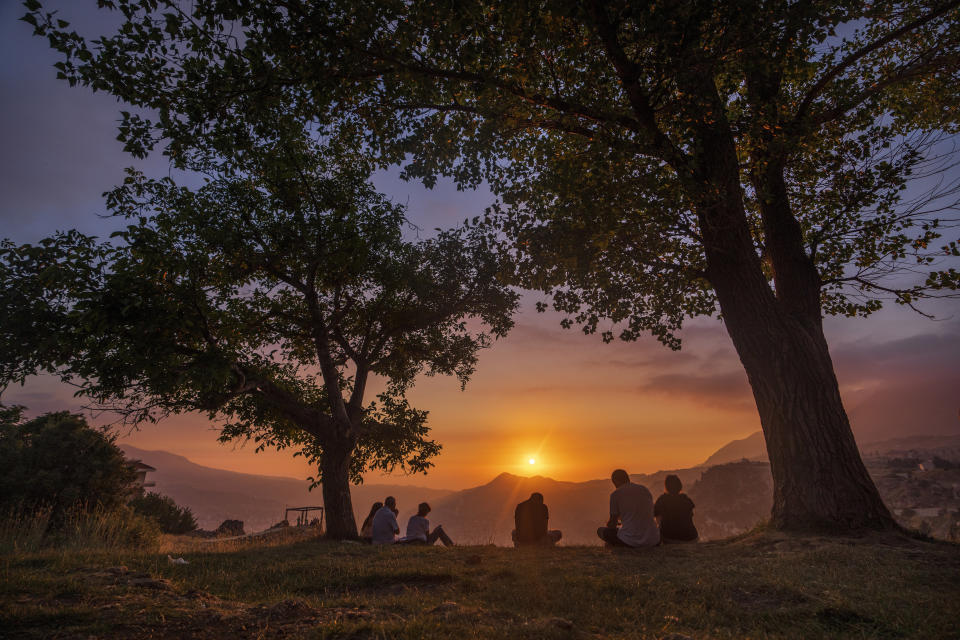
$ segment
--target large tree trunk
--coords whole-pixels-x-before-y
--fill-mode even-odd
[[[353,446],[348,444],[333,446],[324,446],[321,463],[322,487],[326,521],[326,537],[333,539],[356,539],[358,535],[351,497],[349,473]]]
[[[777,293],[771,289],[764,274],[748,227],[741,192],[736,152],[728,133],[706,137],[704,148],[716,152],[700,166],[696,182],[715,185],[715,191],[701,191],[697,209],[707,258],[707,272],[717,294],[726,327],[747,374],[757,405],[768,450],[774,484],[773,526],[784,530],[841,532],[869,528],[880,529],[897,527],[862,462],[843,404],[820,320],[819,282],[814,265],[803,253],[800,231],[786,201],[786,191],[774,183],[773,200],[763,203],[764,228],[776,275]]]
[[[731,295],[721,294],[721,304],[729,333],[746,370],[760,415],[774,482],[773,526],[785,530],[842,532],[867,528],[884,529],[896,526],[862,461],[842,402],[832,364],[822,332],[790,320],[766,301],[755,300],[744,310],[743,295]]]

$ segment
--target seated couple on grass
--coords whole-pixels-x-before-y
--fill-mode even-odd
[[[425,502],[418,504],[418,513],[409,518],[405,536],[398,538],[400,530],[396,516],[398,512],[395,498],[389,495],[385,500],[383,506],[375,511],[371,510],[371,515],[366,519],[370,521],[369,532],[373,545],[407,544],[414,545],[433,545],[438,539],[446,546],[455,546],[440,524],[431,531],[429,521],[426,517],[431,510],[430,505]],[[367,527],[367,521],[361,529],[361,536]]]
[[[652,547],[664,543],[692,542],[697,540],[698,534],[692,520],[694,504],[685,494],[681,493],[682,483],[676,475],[668,475],[665,480],[665,492],[654,504],[650,491],[642,485],[631,482],[628,472],[618,468],[612,474],[611,479],[616,489],[610,494],[610,518],[606,526],[598,528],[597,534],[608,546],[634,548]]]

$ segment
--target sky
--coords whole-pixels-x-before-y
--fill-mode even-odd
[[[697,465],[724,444],[758,431],[760,424],[745,375],[720,320],[704,318],[689,322],[681,334],[685,344],[680,352],[669,351],[650,336],[633,343],[603,344],[598,337],[560,328],[558,314],[534,312],[535,293],[525,293],[513,332],[480,355],[478,370],[464,391],[450,378],[422,378],[410,394],[412,405],[429,411],[433,437],[444,447],[429,475],[367,475],[366,481],[458,489],[482,484],[503,471],[575,481],[605,477],[617,466],[636,473]],[[106,211],[101,194],[122,179],[123,167],[138,166],[151,175],[166,175],[168,166],[159,156],[138,163],[124,154],[115,139],[120,106],[113,98],[57,81],[52,65],[58,59],[43,40],[31,36],[31,27],[17,20],[24,10],[15,1],[0,3],[0,237],[32,243],[58,229],[74,228],[103,238],[116,224],[100,217]],[[844,401],[859,441],[870,442],[912,434],[960,434],[960,303],[954,299],[925,307],[937,317],[932,321],[903,308],[887,309],[867,319],[827,318],[825,326]],[[120,439],[141,448],[171,451],[204,465],[244,472],[305,478],[314,470],[288,452],[254,453],[253,447],[218,443],[216,425],[199,415],[184,415],[122,434]],[[494,200],[488,191],[459,192],[447,181],[430,190],[388,172],[376,176],[376,185],[396,201],[407,204],[409,217],[424,230],[452,226],[483,211]],[[60,409],[81,410],[70,389],[47,376],[7,390],[2,402],[26,405],[29,415]],[[98,24],[99,16],[73,3],[66,17],[81,29]],[[98,424],[109,420],[107,416],[90,416]]]

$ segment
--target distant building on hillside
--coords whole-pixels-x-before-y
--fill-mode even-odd
[[[135,472],[135,480],[131,487],[131,493],[136,496],[144,493],[145,488],[151,487],[155,486],[155,482],[146,480],[146,476],[148,472],[155,472],[157,469],[139,460],[130,460],[127,465]]]

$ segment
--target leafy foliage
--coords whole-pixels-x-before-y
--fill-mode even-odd
[[[515,282],[547,292],[566,325],[631,341],[647,331],[672,348],[680,348],[676,331],[688,316],[721,313],[752,385],[776,473],[774,526],[839,528],[894,525],[859,459],[823,335],[822,314],[867,315],[889,300],[911,306],[927,297],[956,297],[958,183],[954,175],[960,57],[960,6],[953,0],[892,1],[698,0],[658,3],[539,0],[462,2],[357,0],[205,3],[186,6],[174,0],[103,0],[100,6],[121,11],[124,23],[115,33],[91,41],[30,1],[25,19],[64,56],[57,69],[68,82],[110,92],[141,111],[125,114],[119,133],[128,150],[142,156],[159,145],[177,167],[188,167],[200,140],[203,153],[232,157],[236,141],[263,136],[252,124],[276,105],[354,155],[360,166],[404,165],[404,175],[431,185],[443,174],[467,189],[486,181],[500,200],[470,224],[470,232],[511,254]],[[814,496],[808,488],[829,485],[836,491]]]
[[[81,416],[63,412],[50,413],[31,420],[23,420],[20,408],[5,408],[0,419],[0,467],[4,470],[0,477],[0,510],[9,513],[47,512],[52,526],[60,526],[78,513],[96,510],[109,511],[121,507],[129,498],[135,475],[112,438],[101,431],[91,428]]]
[[[648,330],[676,348],[673,332],[686,316],[715,313],[714,286],[707,262],[702,205],[717,187],[717,145],[731,144],[740,165],[734,197],[743,201],[758,261],[782,298],[794,297],[789,264],[810,259],[819,282],[818,305],[827,313],[868,315],[886,298],[907,305],[957,289],[957,240],[943,234],[955,228],[956,182],[935,180],[951,169],[960,33],[954,2],[682,2],[669,4],[532,2],[243,2],[182,8],[179,3],[118,0],[102,4],[123,11],[127,26],[114,35],[90,42],[35,9],[25,17],[66,56],[59,69],[67,80],[110,91],[130,103],[157,111],[157,118],[126,114],[121,136],[131,150],[143,154],[163,138],[175,163],[199,128],[225,138],[253,100],[292,99],[301,111],[348,139],[361,140],[381,164],[406,161],[406,175],[432,183],[438,174],[452,175],[465,188],[487,179],[503,200],[486,219],[507,233],[523,284],[552,293],[555,307],[590,333],[603,321],[620,328],[602,337],[631,339]],[[804,256],[782,257],[774,208],[784,209],[802,233]],[[904,188],[910,181],[930,191],[904,200]]]
[[[163,533],[176,534],[188,533],[197,529],[197,522],[191,510],[187,507],[180,507],[172,498],[152,492],[148,492],[135,498],[130,502],[130,506],[136,513],[152,519],[156,522]]]
[[[404,241],[404,210],[377,193],[367,181],[367,168],[333,147],[321,145],[288,111],[269,109],[248,122],[252,135],[219,153],[198,139],[185,166],[208,176],[202,188],[190,189],[130,171],[123,184],[107,194],[108,207],[131,224],[105,244],[69,231],[34,245],[0,244],[0,292],[4,382],[22,379],[43,368],[79,386],[79,393],[137,423],[157,420],[171,413],[201,411],[222,422],[222,439],[253,439],[259,446],[291,447],[318,465],[317,483],[334,484],[340,478],[324,478],[324,457],[346,458],[354,481],[367,469],[425,471],[440,447],[427,437],[426,412],[411,408],[404,395],[420,373],[456,375],[464,385],[476,366],[477,352],[510,329],[517,296],[500,281],[503,266],[481,233],[457,228],[417,242]],[[372,403],[364,399],[372,375],[386,386]]]

